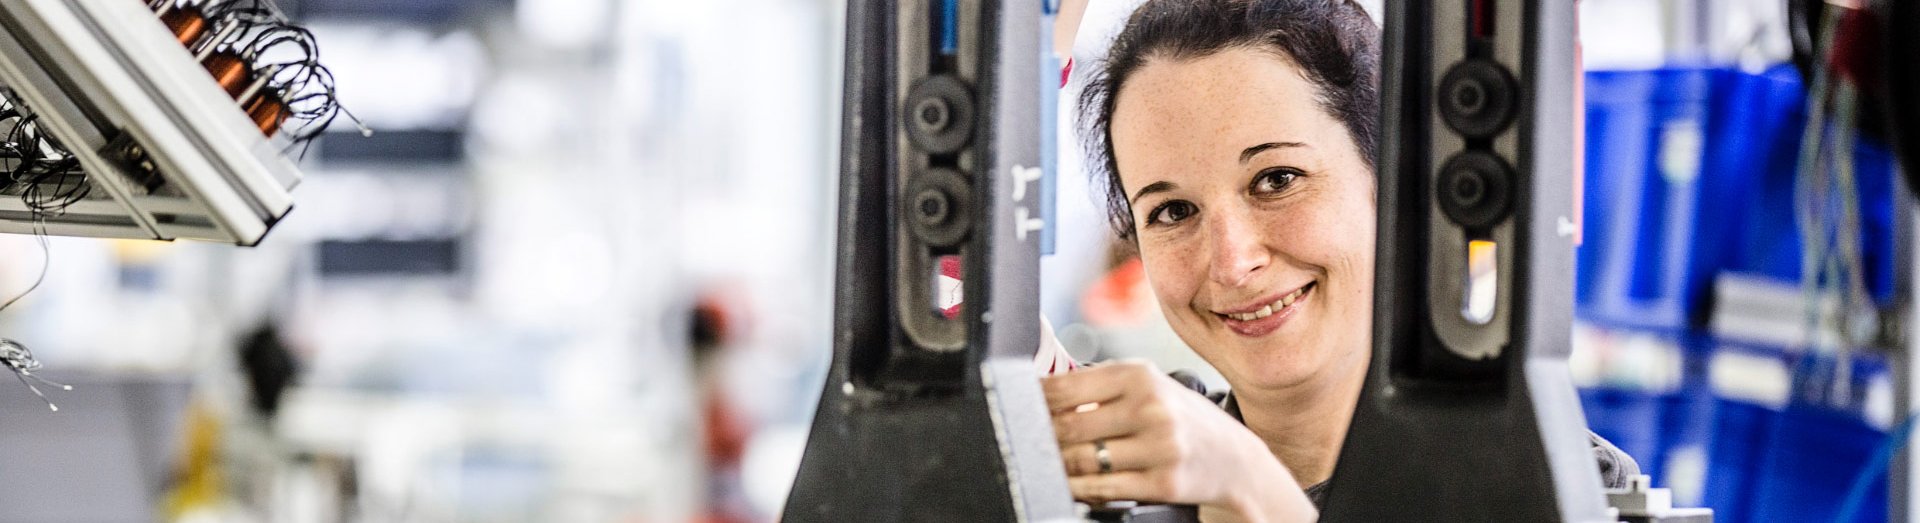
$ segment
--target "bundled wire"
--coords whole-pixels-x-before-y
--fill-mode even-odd
[[[14,373],[16,378],[44,402],[51,411],[59,411],[58,407],[48,399],[36,384],[43,384],[67,391],[74,390],[71,386],[51,381],[33,374],[43,366],[28,348],[15,340],[0,338],[0,366]],[[44,281],[50,265],[50,249],[44,228],[44,221],[36,221],[36,235],[43,254],[42,267],[39,275],[34,282],[25,290],[4,302],[0,302],[0,311],[4,311],[39,287]]]
[[[249,65],[248,76],[254,82],[235,96],[249,116],[270,136],[285,125],[292,145],[305,148],[343,114],[359,123],[339,102],[333,74],[320,60],[317,42],[310,30],[291,23],[269,4],[260,0],[236,0],[215,6],[208,14],[226,28],[205,45],[208,51],[227,52]],[[359,125],[363,135],[371,132]]]
[[[1828,56],[1834,64],[1814,68],[1807,95],[1809,117],[1803,132],[1802,147],[1796,167],[1795,208],[1802,238],[1801,279],[1805,307],[1804,326],[1809,335],[1808,346],[1832,353],[1836,361],[1828,394],[1829,402],[1843,407],[1853,397],[1852,351],[1878,342],[1871,337],[1880,313],[1865,284],[1858,182],[1854,170],[1860,93],[1847,69],[1846,47],[1833,45],[1843,12],[1837,9],[1826,12],[1820,28],[1819,40],[1833,50]],[[1827,318],[1821,305],[1824,295],[1834,296],[1834,313]],[[1835,343],[1823,347],[1821,333],[1835,334]]]
[[[25,346],[13,340],[0,338],[0,364],[13,372],[18,380],[29,388],[32,392],[46,403],[50,411],[59,411],[58,407],[50,401],[35,383],[44,384],[71,392],[72,386],[51,381],[33,374],[33,371],[40,370],[41,364]]]
[[[0,367],[13,372],[18,380],[25,385],[48,406],[51,411],[59,411],[58,407],[48,399],[35,383],[43,384],[69,391],[73,390],[72,386],[50,381],[32,374],[43,366],[26,346],[16,341],[0,337]],[[39,274],[31,285],[0,304],[0,312],[3,312],[40,287],[45,280],[51,264],[51,250],[45,227],[45,213],[35,210],[34,214],[35,236],[42,253],[42,262]]]
[[[32,213],[57,215],[89,196],[92,187],[77,158],[37,125],[37,116],[28,113],[15,102],[12,92],[0,90],[0,125],[5,125],[5,135],[0,140],[0,169],[10,187],[19,187],[23,203]]]
[[[76,157],[38,127],[35,117],[13,102],[15,94],[0,87],[0,125],[8,126],[0,143],[0,171],[1,189],[22,188],[20,197],[34,219],[34,232],[43,255],[40,273],[29,287],[1,303],[0,311],[5,311],[38,288],[45,280],[51,261],[45,217],[64,213],[67,208],[87,197],[92,188]],[[53,411],[59,411],[35,383],[72,391],[70,386],[49,381],[32,374],[42,365],[22,343],[0,337],[0,368],[10,371]]]

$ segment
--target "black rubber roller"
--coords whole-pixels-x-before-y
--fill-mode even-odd
[[[934,168],[917,174],[906,188],[902,201],[905,208],[903,214],[913,235],[921,241],[936,247],[950,247],[958,245],[966,239],[970,230],[970,208],[971,186],[967,179],[957,171],[943,168]]]
[[[1451,158],[1442,166],[1435,191],[1435,195],[1444,213],[1455,222],[1470,230],[1485,230],[1506,218],[1512,206],[1512,190],[1515,173],[1507,163],[1490,153],[1479,151],[1466,151]]]
[[[1441,116],[1448,127],[1469,138],[1488,138],[1505,130],[1512,121],[1517,111],[1518,84],[1505,68],[1494,62],[1482,59],[1470,59],[1452,67],[1441,80],[1436,95]]]
[[[902,123],[911,142],[929,154],[945,154],[957,152],[968,144],[973,135],[975,112],[970,89],[958,79],[949,75],[936,75],[918,81],[911,89],[902,106]]]

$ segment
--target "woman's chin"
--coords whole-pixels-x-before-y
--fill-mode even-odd
[[[1310,347],[1268,347],[1264,350],[1252,350],[1233,356],[1235,369],[1230,372],[1224,372],[1236,388],[1245,389],[1275,390],[1291,388],[1308,382],[1323,365],[1320,357],[1306,352]],[[1239,380],[1232,380],[1237,373]]]

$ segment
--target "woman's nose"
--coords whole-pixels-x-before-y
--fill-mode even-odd
[[[1216,284],[1228,287],[1237,287],[1246,284],[1252,276],[1270,263],[1271,258],[1258,228],[1250,217],[1235,213],[1222,213],[1215,216],[1210,216],[1208,230],[1211,241],[1211,260],[1210,275]]]

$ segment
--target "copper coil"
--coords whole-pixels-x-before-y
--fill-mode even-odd
[[[288,118],[290,110],[286,103],[270,92],[261,92],[246,104],[246,111],[248,115],[265,135],[270,138],[276,134],[280,127]]]
[[[214,77],[230,96],[237,99],[246,91],[251,81],[251,74],[247,65],[243,59],[234,53],[222,51],[208,56],[203,65]]]
[[[184,46],[190,46],[202,36],[208,28],[209,22],[197,7],[186,6],[169,10],[160,18],[163,23],[176,34],[178,40]]]

